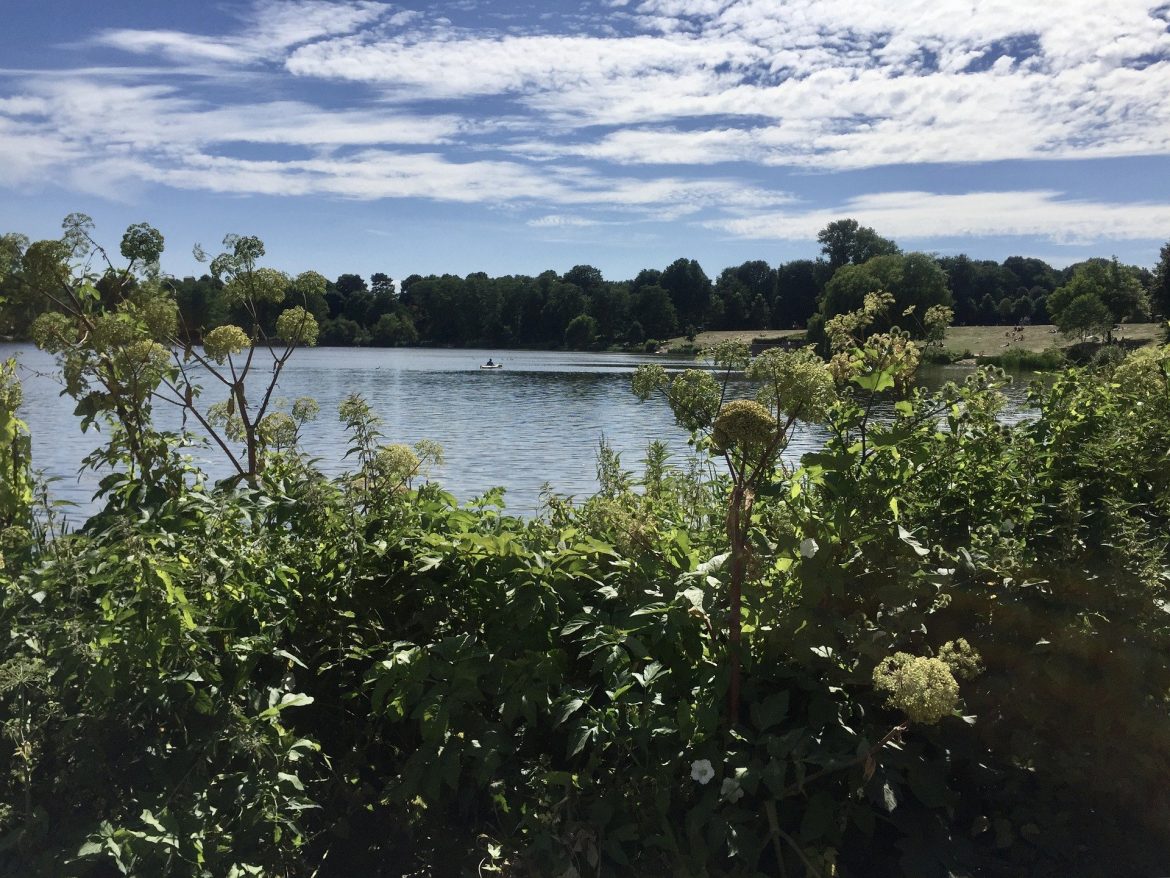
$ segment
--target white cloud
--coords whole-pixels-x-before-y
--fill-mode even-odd
[[[538,228],[552,228],[585,227],[600,225],[601,221],[578,216],[573,216],[558,214],[552,214],[529,220],[526,224],[531,227]]]
[[[1170,155],[1170,12],[1156,0],[1053,0],[1027,8],[1002,0],[671,0],[598,0],[585,12],[494,30],[461,28],[445,18],[367,0],[262,0],[214,36],[169,30],[105,30],[90,43],[149,58],[152,66],[1,72],[0,121],[0,186],[27,187],[48,179],[90,191],[116,193],[135,182],[224,193],[422,199],[511,207],[536,214],[532,228],[647,221],[691,221],[740,237],[810,237],[828,221],[848,213],[894,237],[1044,235],[1060,240],[1147,236],[1170,226],[1169,207],[1088,202],[1054,192],[894,193],[859,197],[825,210],[802,208],[781,190],[729,175],[732,162],[756,166],[755,177],[774,178],[777,168],[831,171],[883,166]]]
[[[648,0],[636,8],[644,33],[618,37],[468,32],[433,24],[376,38],[366,34],[317,41],[294,50],[285,63],[295,75],[373,83],[398,100],[503,96],[534,112],[561,131],[608,125],[618,130],[565,145],[523,143],[527,154],[570,155],[629,163],[711,163],[731,160],[829,168],[857,168],[881,164],[1160,154],[1170,153],[1170,41],[1165,14],[1150,0],[1055,0],[1021,14],[1017,4],[994,0],[973,6],[966,0],[880,0],[860,6],[851,0]],[[681,119],[693,120],[684,134],[674,130]],[[533,124],[533,133],[542,138],[544,125]]]
[[[1063,244],[1090,242],[1102,239],[1148,239],[1162,236],[1170,225],[1170,204],[1148,203],[1122,203],[1070,198],[1058,191],[1039,190],[946,194],[923,192],[889,192],[859,196],[827,209],[792,209],[710,221],[704,225],[745,239],[808,240],[833,220],[847,215],[896,239],[929,239],[953,237],[1038,236]]]
[[[205,36],[170,30],[106,29],[93,38],[94,43],[137,54],[161,55],[178,61],[207,61],[240,64],[281,57],[288,49],[319,38],[352,32],[359,27],[375,22],[389,11],[389,7],[381,3],[356,0],[323,3],[312,0],[260,0],[245,15],[243,33],[229,36]],[[395,20],[405,24],[412,16],[398,15]]]

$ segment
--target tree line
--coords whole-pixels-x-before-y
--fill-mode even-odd
[[[631,280],[607,280],[598,268],[581,263],[562,274],[552,270],[536,275],[411,275],[396,283],[387,273],[347,274],[296,288],[290,277],[289,292],[321,324],[321,344],[343,346],[409,346],[416,345],[555,348],[653,347],[662,340],[709,330],[769,330],[807,328],[816,341],[826,320],[859,307],[865,293],[883,290],[894,295],[895,316],[914,306],[909,323],[932,305],[949,306],[958,325],[1017,325],[1023,323],[1055,323],[1068,333],[1108,332],[1116,322],[1145,320],[1170,312],[1170,243],[1163,247],[1154,270],[1097,257],[1059,270],[1039,259],[1012,255],[1001,262],[903,251],[895,242],[850,218],[829,223],[818,235],[819,255],[776,264],[757,259],[724,269],[713,280],[696,260],[681,257],[662,269],[645,268]],[[37,291],[62,272],[69,259],[68,244],[60,240],[30,242],[23,234],[0,235],[0,334],[25,339],[34,318],[53,305]],[[243,316],[212,271],[199,277],[161,278],[172,289],[179,308],[181,331],[194,343],[217,326],[239,323]],[[108,297],[119,279],[109,276],[96,285]],[[272,324],[276,313],[259,315]]]

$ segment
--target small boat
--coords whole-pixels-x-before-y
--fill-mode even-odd
[[[503,368],[503,363],[490,363],[488,364],[480,364],[479,369],[499,369]]]

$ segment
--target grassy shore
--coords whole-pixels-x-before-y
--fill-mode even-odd
[[[1071,341],[1062,336],[1050,325],[1028,325],[1017,331],[1012,326],[953,326],[948,329],[943,347],[958,354],[965,353],[973,357],[997,357],[1011,351],[1024,351],[1037,353],[1054,348],[1067,348]],[[697,334],[692,344],[697,348],[705,348],[724,340],[737,340],[749,343],[757,339],[777,339],[800,335],[804,330],[736,330],[732,331],[707,331]],[[1165,325],[1158,323],[1124,324],[1115,337],[1120,340],[1141,345],[1153,343],[1161,339]],[[670,349],[688,345],[688,339],[680,336],[664,342],[663,347]]]
[[[976,357],[998,356],[1009,350],[1019,350],[1039,352],[1052,348],[1066,348],[1071,342],[1061,335],[1050,325],[1032,325],[1023,327],[1021,332],[1009,326],[953,326],[948,329],[944,343],[945,348],[958,352],[967,352]],[[1115,335],[1116,339],[1146,344],[1159,340],[1163,329],[1162,324],[1154,323],[1126,324]]]

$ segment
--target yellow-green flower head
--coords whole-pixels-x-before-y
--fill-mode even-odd
[[[222,428],[226,436],[233,441],[240,441],[244,439],[245,433],[242,419],[236,413],[234,399],[212,404],[207,410],[207,419],[211,425]]]
[[[157,342],[147,339],[140,339],[115,352],[114,359],[120,368],[124,369],[128,378],[132,378],[135,383],[138,396],[144,396],[161,381],[170,362],[171,356],[169,349]]]
[[[377,453],[373,464],[380,475],[395,481],[402,481],[410,478],[418,472],[421,464],[420,459],[408,445],[398,443],[382,446]]]
[[[297,424],[293,417],[284,412],[272,412],[265,416],[258,425],[259,438],[264,445],[274,449],[289,448],[295,445],[297,434]]]
[[[645,364],[637,367],[633,376],[632,383],[633,392],[640,400],[645,401],[652,395],[654,391],[665,387],[669,382],[665,371],[661,366],[654,364]]]
[[[750,359],[750,347],[742,341],[725,340],[703,350],[702,357],[720,369],[740,370],[746,367]]]
[[[679,425],[692,432],[710,426],[719,409],[720,395],[719,384],[711,374],[704,370],[694,369],[683,372],[676,376],[670,386],[669,397],[671,409]]]
[[[58,353],[78,342],[78,333],[76,324],[74,320],[59,312],[47,312],[37,317],[31,328],[32,338],[37,347],[50,353]]]
[[[165,346],[158,342],[148,339],[140,339],[127,346],[124,351],[127,362],[154,367],[161,367],[167,365],[170,360],[170,352]]]
[[[4,552],[15,553],[28,547],[32,542],[32,534],[26,527],[14,525],[0,530],[0,549]]]
[[[299,397],[293,402],[291,413],[292,417],[298,424],[302,424],[312,420],[316,419],[320,412],[320,408],[316,400],[310,397]]]
[[[940,658],[927,658],[898,652],[879,663],[872,674],[875,690],[888,692],[887,705],[902,711],[911,721],[928,725],[954,713],[958,705],[959,687],[950,666]]]
[[[203,345],[206,356],[218,363],[223,363],[228,356],[239,353],[249,347],[251,342],[244,330],[234,325],[224,325],[211,330],[204,336]]]
[[[310,270],[297,275],[292,284],[294,290],[303,296],[318,295],[324,296],[328,282],[324,276],[315,271]]]
[[[714,421],[712,437],[717,448],[726,449],[736,446],[743,448],[758,448],[766,445],[774,438],[777,427],[776,421],[764,406],[753,400],[740,399],[731,401],[722,406]]]
[[[981,657],[977,651],[973,649],[964,637],[944,644],[939,651],[938,658],[947,664],[956,678],[971,680],[983,672],[984,668]]]
[[[924,316],[923,321],[925,327],[928,335],[943,330],[952,323],[954,315],[953,309],[944,305],[934,305],[928,308]]]
[[[839,351],[832,356],[827,365],[828,371],[837,385],[843,385],[860,372],[860,363],[850,353]]]
[[[319,332],[319,328],[316,320],[304,307],[296,306],[282,312],[277,319],[276,324],[277,335],[288,344],[303,344],[311,346],[316,344]]]
[[[912,384],[921,359],[921,348],[904,332],[896,328],[887,333],[874,334],[867,339],[863,348],[866,370],[879,371],[888,371],[893,379],[897,393],[904,394]]]
[[[830,346],[833,351],[841,351],[855,346],[858,342],[857,336],[859,332],[871,323],[872,319],[862,310],[834,315],[828,320],[825,326],[825,332],[830,342]]]
[[[139,335],[139,331],[134,322],[129,316],[123,313],[105,313],[95,318],[90,342],[95,350],[112,350],[124,347],[134,341]]]
[[[224,286],[223,297],[228,304],[236,304],[247,301],[280,303],[283,299],[292,281],[286,273],[270,268],[258,268],[236,275]]]
[[[758,397],[761,403],[789,417],[795,417],[807,422],[821,422],[837,399],[833,373],[810,347],[794,351],[774,349],[765,352],[751,363],[746,371],[747,377],[762,384]]]
[[[875,292],[867,294],[864,299],[863,310],[867,316],[873,319],[885,314],[894,303],[895,299],[891,293],[884,291]]]
[[[130,299],[125,304],[127,313],[133,318],[137,318],[144,324],[151,337],[157,340],[172,338],[176,333],[178,325],[178,308],[174,301],[162,294],[148,297]]]

